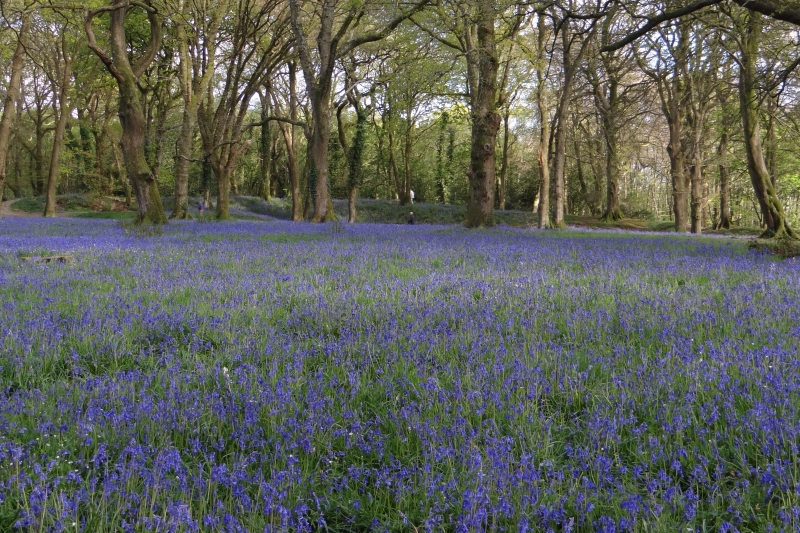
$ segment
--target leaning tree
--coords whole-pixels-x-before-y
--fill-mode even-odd
[[[138,206],[137,224],[146,221],[157,224],[167,223],[161,200],[157,181],[147,161],[145,150],[145,141],[147,126],[139,84],[139,80],[156,56],[162,44],[162,18],[158,10],[151,0],[132,2],[125,0],[111,0],[110,4],[86,12],[84,25],[89,47],[98,57],[117,83],[119,92],[118,110],[122,133],[120,143],[126,172],[135,193]],[[127,13],[133,9],[142,9],[146,12],[151,36],[143,52],[133,62],[129,51],[129,41],[126,35],[125,20]],[[110,54],[98,45],[93,27],[94,18],[105,13],[110,14],[109,37]]]

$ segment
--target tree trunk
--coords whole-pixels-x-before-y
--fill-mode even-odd
[[[497,80],[499,65],[496,49],[495,32],[495,13],[496,7],[493,2],[479,2],[477,16],[477,35],[478,39],[477,60],[478,83],[472,109],[471,164],[468,172],[470,191],[465,224],[468,227],[494,226],[494,199],[496,138],[502,119],[496,112],[497,96]]]
[[[412,134],[411,134],[413,126],[410,110],[408,111],[406,119],[406,126],[403,155],[404,167],[404,196],[408,199],[408,203],[413,203],[413,198],[411,198],[412,184],[411,166],[412,148]]]
[[[314,209],[313,222],[323,222],[335,219],[335,214],[329,209],[330,197],[328,189],[328,147],[331,131],[330,111],[327,106],[330,98],[330,88],[317,92],[312,102],[312,112],[314,123],[314,128],[311,151],[314,162],[315,174]]]
[[[704,226],[703,217],[703,185],[702,162],[701,158],[696,155],[690,170],[691,194],[691,232],[694,234],[701,234]]]
[[[158,190],[158,184],[147,162],[144,146],[147,126],[138,85],[138,79],[152,62],[161,46],[162,40],[162,20],[155,10],[149,11],[147,15],[151,34],[150,42],[142,57],[131,66],[128,51],[128,43],[125,33],[125,19],[128,3],[123,0],[113,0],[110,13],[111,58],[97,46],[92,26],[93,17],[104,11],[108,11],[108,7],[90,11],[87,15],[84,26],[89,42],[89,46],[101,60],[118,83],[119,95],[118,113],[122,130],[121,147],[127,174],[135,193],[138,205],[137,224],[147,221],[157,224],[166,223],[166,219]],[[143,3],[149,6],[149,0]]]
[[[388,134],[388,142],[389,160],[391,173],[394,178],[394,181],[396,189],[396,193],[399,198],[401,205],[406,205],[408,201],[407,195],[403,193],[403,183],[401,179],[394,152],[394,138],[390,127]]]
[[[72,60],[67,54],[66,44],[62,39],[62,49],[64,62],[60,89],[58,99],[58,108],[54,105],[54,111],[58,116],[53,142],[47,186],[45,209],[43,215],[47,217],[56,217],[56,187],[58,179],[60,155],[64,142],[64,134],[70,111],[68,104],[68,90],[71,76]],[[56,62],[61,61],[57,57]]]
[[[617,112],[612,105],[613,112],[608,117],[604,117],[604,126],[606,142],[606,169],[607,189],[606,210],[601,219],[604,222],[611,222],[619,220],[623,218],[620,208],[619,188],[620,170],[618,136],[618,132],[616,124],[616,117],[612,114]],[[612,99],[616,97],[615,94]]]
[[[547,229],[552,227],[550,215],[550,178],[549,155],[550,123],[548,116],[548,107],[546,98],[545,75],[546,34],[545,17],[540,13],[538,25],[537,68],[537,104],[541,126],[540,131],[539,146],[537,152],[537,160],[540,178],[538,211],[539,218],[538,227],[542,229]]]
[[[739,82],[740,104],[748,170],[757,200],[761,209],[763,221],[767,228],[762,237],[766,238],[797,237],[796,233],[790,228],[781,203],[772,184],[771,178],[764,159],[760,128],[758,95],[756,89],[756,68],[761,34],[763,30],[763,16],[756,12],[748,12],[746,29],[741,41],[740,84]]]
[[[718,149],[720,188],[720,217],[717,229],[730,229],[731,225],[730,194],[730,175],[728,157],[728,145],[729,135],[727,127],[727,119],[723,117],[723,122]]]
[[[356,200],[358,196],[358,190],[363,181],[363,155],[366,142],[367,113],[356,104],[357,121],[356,124],[356,131],[353,143],[348,152],[348,163],[349,169],[348,178],[349,184],[348,207],[348,219],[349,223],[356,223]]]
[[[506,210],[506,182],[509,159],[508,152],[509,148],[510,126],[510,112],[507,110],[503,117],[503,150],[500,174],[498,182],[498,188],[497,192],[498,198],[498,206],[499,210]]]
[[[566,165],[567,129],[566,119],[569,111],[577,65],[586,48],[582,47],[577,59],[573,61],[571,53],[571,41],[573,36],[570,30],[570,21],[568,17],[563,23],[561,28],[562,38],[562,66],[564,74],[564,80],[558,104],[555,118],[556,122],[555,143],[555,165],[554,169],[555,187],[555,209],[553,225],[557,228],[566,228],[565,219],[566,183],[565,179]]]
[[[268,84],[265,88],[265,94],[261,99],[261,115],[262,121],[259,150],[260,154],[260,163],[259,167],[260,173],[259,178],[258,193],[264,200],[269,201],[271,198],[271,183],[272,175],[271,154],[273,142],[272,135],[272,130],[267,119],[270,115],[270,88]]]
[[[197,119],[197,110],[186,104],[183,113],[180,135],[178,139],[177,156],[175,163],[175,182],[174,205],[170,218],[177,219],[192,219],[189,210],[189,180],[190,160],[193,153],[194,138]]]
[[[771,183],[773,188],[777,193],[778,156],[778,147],[776,125],[777,119],[776,115],[778,110],[778,102],[776,97],[771,96],[767,98],[767,127],[766,158],[766,162],[770,177]]]
[[[26,38],[29,26],[29,15],[25,14],[22,19],[22,23],[11,65],[11,76],[4,103],[2,119],[0,117],[0,202],[3,198],[3,192],[6,176],[6,165],[10,135],[16,116],[16,105],[21,85],[22,71],[25,59],[25,50],[24,39]]]

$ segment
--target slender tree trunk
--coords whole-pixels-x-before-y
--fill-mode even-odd
[[[546,33],[546,24],[544,15],[539,14],[538,30],[537,63],[536,69],[537,75],[537,105],[541,124],[537,160],[540,177],[538,211],[539,218],[538,227],[542,229],[547,229],[552,227],[550,215],[550,177],[549,156],[550,122],[548,115],[548,105],[546,97],[545,75]]]
[[[510,128],[510,112],[507,110],[503,117],[503,150],[500,174],[498,182],[498,188],[497,192],[498,196],[498,206],[499,210],[506,210],[506,181],[509,162],[509,157],[508,152],[509,148]]]
[[[393,176],[396,188],[396,192],[399,197],[400,203],[402,205],[406,205],[408,201],[406,194],[402,192],[404,188],[402,179],[401,179],[394,152],[394,137],[391,128],[388,133],[388,145],[390,169]]]
[[[0,202],[3,198],[3,192],[6,175],[6,165],[10,135],[16,116],[16,104],[20,91],[22,75],[25,59],[25,47],[24,43],[29,27],[29,15],[25,14],[22,19],[22,23],[11,65],[11,77],[6,93],[3,109],[3,114],[0,120]]]
[[[271,160],[273,142],[272,135],[272,130],[267,119],[270,115],[271,111],[270,106],[270,93],[271,89],[269,83],[265,88],[265,94],[261,98],[261,113],[262,121],[259,150],[260,154],[260,163],[259,167],[260,173],[259,178],[258,193],[264,200],[269,201],[271,198],[271,183],[272,179],[271,170],[272,169]]]
[[[70,111],[68,104],[68,90],[71,76],[72,62],[71,58],[67,54],[66,43],[62,41],[62,47],[64,63],[58,101],[58,109],[54,104],[54,111],[58,116],[57,123],[54,135],[47,186],[45,209],[43,215],[46,217],[56,217],[56,187],[58,179],[59,169],[60,155],[64,142],[64,134]],[[57,57],[56,61],[60,61]]]
[[[358,195],[358,190],[363,181],[363,155],[366,142],[367,113],[356,104],[356,111],[357,117],[355,137],[352,145],[348,151],[348,164],[349,168],[348,179],[349,184],[348,205],[348,219],[349,223],[356,223],[356,202]]]
[[[768,118],[767,127],[766,158],[767,167],[769,171],[770,179],[773,189],[777,192],[778,156],[778,147],[776,125],[777,120],[776,116],[778,108],[777,98],[771,96],[767,98],[767,110]]]
[[[413,126],[411,120],[411,112],[407,113],[403,155],[404,169],[404,195],[407,199],[409,204],[413,202],[410,194],[413,189],[412,186],[411,164],[412,150],[412,130]]]
[[[541,126],[539,143],[537,153],[537,160],[540,177],[540,181],[538,197],[538,209],[539,221],[538,226],[541,230],[551,228],[549,199],[550,195],[550,174],[547,144],[549,137],[549,127],[550,123],[546,116],[547,108],[545,101],[544,95],[537,92],[537,102],[541,118]]]
[[[761,209],[763,221],[767,228],[762,237],[767,238],[773,237],[777,238],[785,237],[798,238],[789,225],[781,203],[772,184],[771,176],[764,160],[759,117],[759,102],[756,87],[756,63],[758,56],[761,34],[763,30],[763,16],[757,12],[748,12],[746,29],[741,41],[740,84],[739,82],[740,104],[748,170],[757,200]]]
[[[691,195],[691,232],[694,234],[701,234],[704,226],[703,215],[703,206],[704,202],[703,185],[702,162],[701,158],[696,155],[694,160],[690,169]]]

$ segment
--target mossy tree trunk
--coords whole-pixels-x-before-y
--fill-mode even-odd
[[[745,14],[746,20],[745,30],[740,40],[741,48],[739,96],[748,171],[766,228],[762,238],[797,238],[798,236],[789,225],[782,204],[777,196],[764,156],[760,128],[759,106],[760,101],[756,86],[756,65],[763,26],[763,16],[759,13],[750,11]]]
[[[127,174],[137,199],[138,211],[135,223],[140,224],[146,221],[157,224],[166,223],[166,217],[160,199],[157,182],[147,162],[145,151],[145,138],[147,127],[138,81],[155,57],[162,44],[162,20],[158,12],[149,0],[144,0],[136,4],[147,11],[150,33],[150,40],[142,56],[132,64],[128,52],[128,43],[125,30],[125,17],[130,4],[124,0],[113,0],[111,4],[89,11],[86,16],[84,28],[88,38],[90,48],[100,59],[117,82],[119,93],[118,113],[122,130],[122,135],[120,143]],[[92,27],[93,18],[103,12],[110,12],[110,26],[111,56],[98,47]]]
[[[3,192],[6,176],[6,165],[10,135],[16,118],[16,105],[20,90],[26,54],[24,40],[27,36],[29,25],[29,14],[23,16],[17,42],[11,64],[11,74],[10,81],[7,87],[3,108],[3,114],[0,120],[0,202],[3,198]]]

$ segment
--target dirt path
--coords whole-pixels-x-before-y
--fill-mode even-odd
[[[37,212],[28,212],[11,209],[11,204],[17,201],[17,198],[0,203],[0,218],[10,217],[21,218],[43,218],[41,213]],[[56,212],[56,218],[65,218],[70,216],[70,213],[60,212]]]

